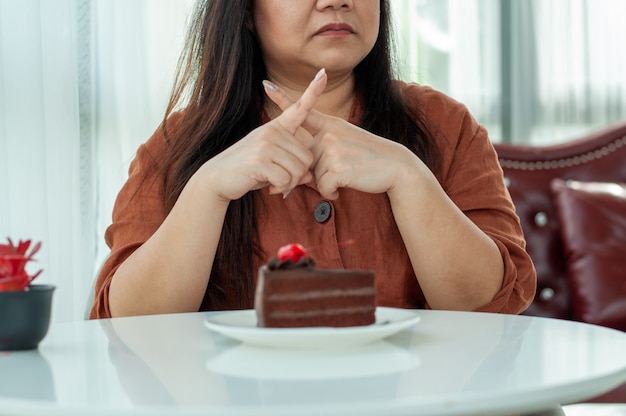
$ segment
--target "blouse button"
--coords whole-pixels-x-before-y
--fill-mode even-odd
[[[331,204],[326,201],[321,201],[317,206],[314,211],[314,216],[315,220],[319,223],[323,223],[327,221],[330,217],[332,212]]]

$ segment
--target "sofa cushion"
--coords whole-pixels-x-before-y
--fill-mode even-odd
[[[560,224],[566,259],[569,283],[572,296],[575,319],[626,331],[626,184],[616,183],[569,181],[555,179],[550,183]]]

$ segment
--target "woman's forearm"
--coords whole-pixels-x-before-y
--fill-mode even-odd
[[[207,190],[193,176],[184,189],[175,205],[155,234],[149,239],[119,266],[111,282],[109,293],[109,305],[112,316],[120,316],[197,311],[205,294],[228,203]]]
[[[420,174],[407,175],[403,184],[388,192],[395,220],[401,233],[415,272],[428,304],[435,309],[472,310],[489,303],[502,286],[504,271],[503,260],[496,244],[457,207],[445,193],[432,174],[423,165],[417,167]]]

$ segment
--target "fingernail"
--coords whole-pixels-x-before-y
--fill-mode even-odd
[[[315,81],[320,81],[325,73],[325,68],[323,68],[316,74],[315,79]]]
[[[262,82],[265,88],[272,92],[274,92],[278,91],[278,87],[273,83],[267,80],[263,80]]]

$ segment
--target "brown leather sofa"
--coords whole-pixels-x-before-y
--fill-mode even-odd
[[[611,126],[582,138],[562,144],[542,147],[507,144],[495,144],[508,188],[515,204],[527,242],[527,248],[537,270],[538,285],[536,299],[525,313],[531,315],[587,322],[626,331],[626,204],[626,125],[626,121]],[[593,401],[626,403],[626,384]]]

